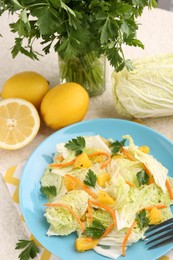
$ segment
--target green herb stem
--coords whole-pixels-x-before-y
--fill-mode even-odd
[[[88,92],[90,96],[92,96],[100,94],[105,90],[105,70],[104,66],[105,66],[103,57],[99,58],[98,59],[94,52],[86,54],[82,55],[78,57],[74,57],[67,59],[63,59],[59,57],[60,71],[60,80],[63,82],[75,82],[81,84]]]

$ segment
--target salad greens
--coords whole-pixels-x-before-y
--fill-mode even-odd
[[[114,102],[116,110],[121,116],[125,116],[127,118],[138,118],[159,117],[164,116],[173,115],[173,53],[168,54],[148,57],[137,59],[133,61],[134,68],[131,72],[124,68],[120,73],[113,72],[113,92]]]
[[[126,254],[126,249],[132,244],[142,239],[146,230],[150,226],[150,222],[155,225],[172,217],[172,213],[170,207],[173,201],[173,178],[167,176],[168,170],[155,158],[151,154],[143,152],[134,142],[131,136],[128,135],[122,136],[122,140],[105,139],[97,135],[95,136],[86,136],[74,138],[65,143],[56,144],[57,150],[52,163],[48,165],[41,179],[41,188],[47,196],[48,201],[45,205],[45,217],[50,226],[47,232],[48,236],[54,235],[61,236],[66,236],[72,233],[76,232],[78,237],[75,243],[75,249],[79,252],[93,249],[98,253],[113,259]],[[76,162],[80,156],[82,162],[76,166]],[[125,147],[125,141],[129,142]],[[49,190],[53,190],[50,195]]]
[[[57,194],[56,187],[54,186],[42,186],[40,190],[43,194],[45,194],[48,198],[55,197]]]
[[[141,230],[142,229],[144,228],[144,227],[149,225],[149,218],[147,218],[147,214],[145,209],[142,210],[142,211],[136,214],[136,219]]]
[[[139,186],[146,184],[149,184],[149,177],[147,173],[146,174],[145,170],[142,170],[138,172],[136,176],[139,184]]]

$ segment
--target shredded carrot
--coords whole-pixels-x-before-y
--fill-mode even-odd
[[[150,207],[145,207],[139,210],[140,211],[142,211],[144,208],[146,211],[150,211],[152,208],[156,207],[154,208],[160,209],[167,208],[167,206],[163,204],[156,204],[158,205],[148,206]]]
[[[100,152],[96,152],[88,155],[89,158],[91,158],[95,156],[101,155],[105,155],[107,158],[103,163],[101,166],[101,169],[105,168],[109,163],[111,161],[111,157],[110,154],[109,154],[105,152],[99,151]]]
[[[128,231],[123,241],[122,246],[122,255],[125,256],[126,254],[126,248],[125,250],[126,246],[128,239],[132,232],[134,227],[135,227],[135,226],[137,222],[135,221],[134,221]]]
[[[68,174],[65,175],[70,178],[74,181],[78,183],[81,188],[83,189],[90,195],[95,199],[97,198],[97,195],[93,192],[77,178]]]
[[[150,184],[154,182],[153,179],[151,172],[149,170],[145,164],[143,162],[143,167],[145,171],[148,175],[149,177],[149,184]]]
[[[127,183],[130,187],[134,187],[134,184],[126,180],[126,185]]]
[[[55,160],[60,161],[64,160],[64,157],[61,155],[57,155],[55,159]]]
[[[170,199],[173,200],[173,191],[172,191],[170,183],[168,179],[166,179],[166,186],[170,196]]]
[[[74,158],[73,160],[63,163],[53,163],[48,166],[52,167],[56,167],[54,168],[59,167],[66,167],[74,164],[75,160]]]
[[[92,192],[90,188],[89,188],[85,185],[83,184],[82,188],[92,197],[95,199],[97,199],[97,195],[93,192]]]
[[[102,208],[108,211],[111,215],[113,219],[114,226],[116,226],[116,216],[114,210],[107,206],[99,202],[89,200],[89,203]]]
[[[102,238],[106,236],[108,236],[106,235],[110,233],[114,226],[114,224],[111,224],[106,230],[101,237]]]
[[[123,147],[121,147],[121,150],[126,157],[130,160],[132,161],[136,161],[136,159],[127,151],[128,150]]]
[[[59,207],[57,206],[63,207],[68,209],[76,219],[81,227],[82,231],[84,231],[85,227],[83,223],[81,221],[79,217],[72,208],[67,205],[59,203],[46,203],[48,204],[44,204],[44,206],[53,207]]]

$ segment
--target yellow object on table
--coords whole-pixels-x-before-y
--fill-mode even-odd
[[[26,225],[20,209],[19,198],[19,187],[20,179],[23,168],[25,164],[25,162],[23,162],[18,165],[12,166],[7,169],[3,174],[4,179],[6,183],[8,189],[12,199],[16,207],[26,229],[28,234],[28,239],[34,240],[37,246],[39,247],[40,251],[38,255],[39,259],[42,260],[51,260],[51,258],[52,254],[47,250],[37,241],[33,235],[29,230]],[[54,260],[56,259],[59,260],[59,258],[57,257],[55,258],[54,256]],[[16,243],[18,242],[17,240]]]

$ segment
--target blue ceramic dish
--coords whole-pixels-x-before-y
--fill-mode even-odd
[[[112,138],[117,140],[121,140],[123,135],[130,134],[137,145],[148,145],[150,148],[150,153],[166,167],[169,169],[169,175],[173,177],[173,144],[163,136],[150,128],[130,121],[124,120],[104,118],[106,119],[97,119],[85,121],[71,125],[60,130],[51,135],[40,144],[31,155],[27,162],[21,177],[19,193],[21,210],[27,225],[30,230],[39,242],[49,251],[63,260],[101,260],[109,259],[96,253],[92,250],[82,253],[77,253],[74,248],[75,234],[72,234],[66,237],[48,237],[46,233],[49,226],[44,216],[44,208],[43,204],[46,202],[40,191],[40,179],[48,163],[50,163],[56,148],[56,144],[60,142],[65,142],[77,136],[90,135],[94,135],[98,134],[106,138]],[[172,248],[172,244],[148,251],[147,247],[143,241],[140,241],[128,248],[126,257],[119,257],[118,260],[130,260],[139,259],[139,255],[141,260],[154,260],[167,253]]]

